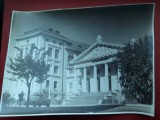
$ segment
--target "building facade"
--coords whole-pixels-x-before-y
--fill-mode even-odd
[[[78,41],[74,41],[64,36],[58,31],[56,31],[51,28],[45,27],[43,26],[28,32],[26,32],[22,35],[15,38],[17,48],[21,49],[23,57],[28,54],[30,54],[30,50],[32,46],[36,46],[39,49],[43,49],[48,52],[47,56],[45,60],[50,67],[48,73],[49,77],[47,79],[42,85],[38,83],[34,80],[31,85],[31,95],[40,92],[41,89],[47,89],[49,92],[49,97],[56,95],[54,94],[62,93],[66,94],[66,96],[83,93],[94,93],[107,92],[112,91],[121,90],[119,81],[120,73],[115,62],[114,61],[118,51],[122,49],[122,45],[120,45],[104,42],[102,37],[99,35],[95,41],[95,43],[90,46],[87,45]],[[4,91],[8,91],[11,95],[13,97],[18,99],[18,94],[22,91],[27,94],[27,86],[21,81],[13,81],[5,80],[4,84]],[[18,51],[15,51],[15,58],[18,54]],[[35,54],[33,50],[33,56],[35,56],[36,52]]]
[[[39,49],[44,49],[44,51],[48,51],[48,55],[47,55],[45,60],[46,62],[50,67],[48,74],[49,76],[45,82],[41,85],[33,80],[32,84],[31,85],[31,95],[35,93],[41,92],[40,91],[40,89],[49,89],[50,96],[56,92],[61,93],[65,93],[67,88],[66,87],[66,79],[68,71],[69,62],[83,51],[89,46],[85,44],[77,41],[77,42],[70,39],[64,36],[59,32],[45,26],[42,26],[38,28],[31,31],[26,32],[22,35],[15,38],[16,44],[15,48],[16,47],[22,50],[22,56],[24,57],[28,54],[30,54],[30,50],[32,46],[36,46]],[[14,98],[18,98],[18,94],[22,91],[27,94],[27,86],[21,81],[15,81],[5,80],[4,85],[5,83],[4,91],[8,91]],[[19,51],[15,49],[15,53],[14,57],[18,56],[19,55]],[[32,56],[34,57],[36,53],[33,50],[33,54]]]

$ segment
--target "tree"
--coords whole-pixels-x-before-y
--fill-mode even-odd
[[[132,102],[130,101],[135,100],[139,103],[146,104],[152,104],[153,83],[153,60],[153,56],[152,52],[153,50],[151,42],[152,42],[150,38],[146,35],[144,38],[144,39],[135,40],[130,42],[126,44],[122,51],[121,51],[118,53],[116,61],[117,61],[119,69],[121,73],[120,82],[122,88],[122,92],[125,96],[126,100]]]
[[[31,83],[35,80],[40,83],[41,83],[47,79],[48,75],[47,73],[49,69],[49,67],[45,62],[45,55],[47,55],[47,50],[46,53],[42,47],[42,49],[38,49],[33,43],[29,52],[30,53],[25,56],[24,57],[23,52],[20,48],[16,47],[15,48],[21,53],[14,59],[10,59],[9,68],[7,71],[13,75],[11,76],[15,76],[18,77],[14,80],[20,80],[24,83],[26,84],[28,90],[26,106],[28,109],[29,105],[30,95],[30,91]]]

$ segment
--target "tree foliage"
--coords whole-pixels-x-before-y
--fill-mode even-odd
[[[146,104],[152,104],[153,84],[153,58],[153,52],[152,43],[151,45],[152,40],[146,35],[143,39],[139,38],[141,39],[134,41],[132,41],[126,44],[122,51],[118,53],[117,58],[118,66],[120,70],[121,74],[120,81],[122,88],[122,92],[125,96],[126,100],[132,102],[130,101],[135,100],[139,103]]]
[[[24,83],[25,83],[28,89],[27,100],[26,107],[29,107],[30,91],[31,84],[34,80],[39,83],[41,83],[45,81],[47,79],[48,75],[47,73],[49,69],[49,66],[46,64],[45,59],[45,55],[48,53],[43,50],[45,49],[39,49],[35,46],[32,46],[28,54],[24,56],[20,48],[15,48],[21,53],[14,59],[10,59],[9,68],[7,71],[13,75],[11,76],[15,76],[17,78],[15,79],[16,81],[20,80]]]

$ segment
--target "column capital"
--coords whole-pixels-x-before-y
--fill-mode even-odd
[[[108,65],[108,63],[103,63],[106,65]]]

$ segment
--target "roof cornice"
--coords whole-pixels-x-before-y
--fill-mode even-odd
[[[93,44],[87,49],[74,59],[70,62],[70,64],[74,64],[79,62],[79,58],[80,59],[84,56],[90,51],[95,48],[99,46],[102,46],[107,47],[113,49],[121,50],[124,46],[125,45],[117,44],[110,43],[104,42],[97,42]],[[102,58],[107,57],[109,56],[101,56]],[[98,59],[100,58],[96,58],[94,59]],[[85,62],[84,60],[83,62]]]
[[[42,29],[38,29],[38,30],[31,32],[27,34],[25,34],[21,36],[16,37],[15,40],[21,40],[31,37],[35,35],[41,34],[56,38],[57,39],[64,41],[70,41],[70,39],[64,36],[63,37],[60,33],[59,35],[53,32],[47,31]]]

